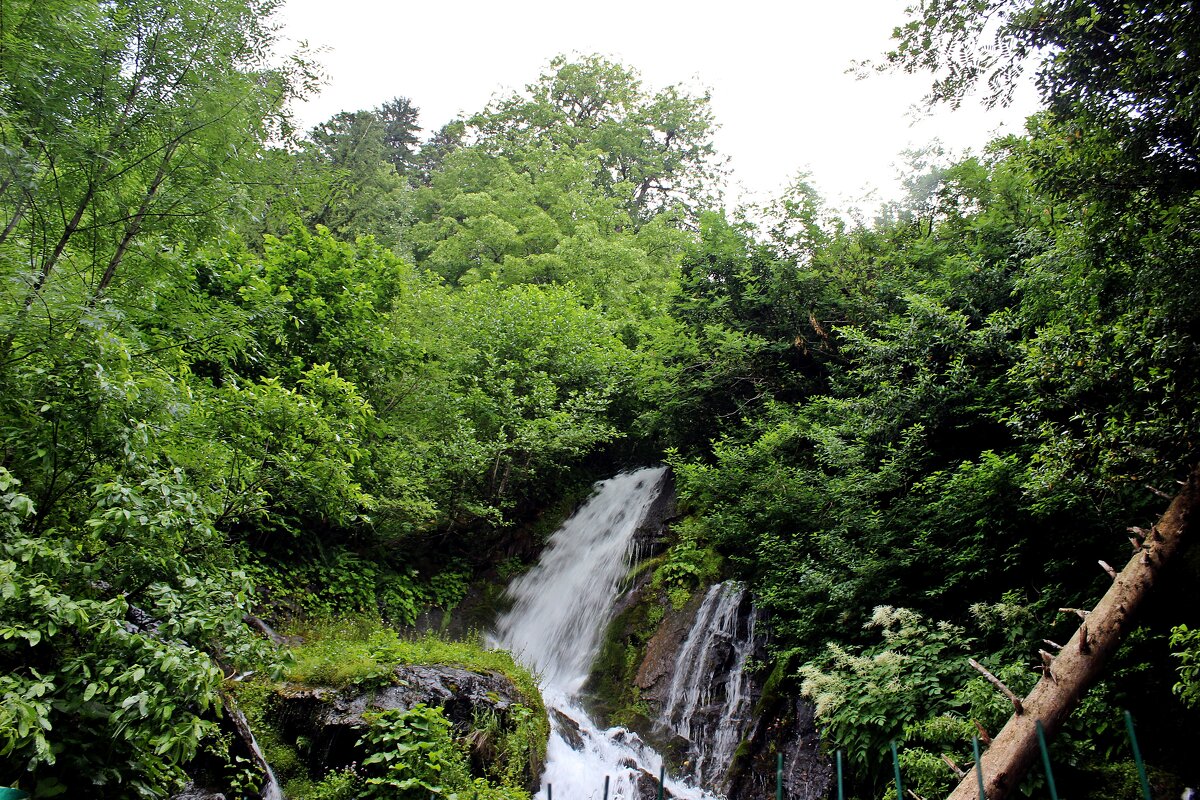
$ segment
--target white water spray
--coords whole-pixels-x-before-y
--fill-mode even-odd
[[[496,623],[495,643],[513,652],[526,665],[540,674],[543,696],[551,714],[551,735],[540,798],[546,800],[546,786],[552,784],[555,796],[572,800],[600,800],[606,775],[611,778],[609,798],[631,800],[642,797],[637,786],[657,780],[663,757],[625,728],[599,729],[579,704],[577,694],[599,649],[599,644],[633,557],[633,537],[661,490],[665,468],[651,468],[620,475],[598,485],[598,492],[553,535],[538,564],[509,588],[515,606]],[[675,797],[693,800],[710,797],[701,790],[667,779],[666,791]]]

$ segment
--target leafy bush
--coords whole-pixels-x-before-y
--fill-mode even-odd
[[[367,774],[365,798],[426,800],[431,796],[446,796],[471,784],[468,760],[466,755],[453,739],[451,725],[438,708],[432,708],[421,703],[408,710],[389,710],[370,720],[370,726],[358,743],[371,753],[361,762]]]
[[[355,768],[348,768],[344,770],[331,772],[306,790],[301,800],[355,800],[361,796],[364,790],[363,778]]]
[[[822,661],[801,666],[802,692],[815,703],[816,716],[831,746],[845,750],[849,764],[864,774],[879,767],[891,741],[903,737],[906,728],[941,710],[965,680],[961,659],[949,657],[968,645],[962,629],[944,623],[934,624],[908,609],[879,606],[864,627],[880,630],[883,642],[857,653],[831,642]]]
[[[318,557],[306,560],[280,561],[260,553],[248,558],[247,570],[255,580],[272,616],[282,619],[294,617],[322,618],[372,616],[378,615],[389,622],[401,625],[413,625],[423,611],[432,606],[450,610],[460,602],[468,587],[466,573],[447,569],[422,582],[415,568],[390,568],[350,550],[331,547]]]
[[[34,778],[38,797],[73,791],[78,797],[133,793],[156,796],[177,787],[184,778],[183,768],[203,743],[217,739],[223,669],[271,666],[272,656],[241,622],[250,596],[244,573],[216,568],[223,556],[198,497],[183,487],[181,475],[154,474],[135,486],[112,480],[95,487],[92,515],[68,537],[62,530],[32,537],[23,531],[35,508],[10,472],[0,467],[0,674],[0,753],[5,760],[0,782],[24,786]]]
[[[1169,644],[1174,648],[1182,648],[1173,654],[1179,659],[1179,681],[1174,685],[1174,690],[1189,707],[1200,707],[1200,629],[1193,630],[1184,625],[1173,627]]]
[[[694,520],[685,520],[678,528],[676,542],[668,548],[654,572],[651,584],[655,589],[665,589],[670,603],[676,611],[680,610],[690,598],[694,590],[712,583],[719,578],[723,560],[715,550],[704,543],[699,529]]]

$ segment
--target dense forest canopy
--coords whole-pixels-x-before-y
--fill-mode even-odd
[[[1008,714],[1003,700],[963,664],[969,654],[1019,690],[1035,681],[1038,648],[1067,628],[1058,608],[1091,606],[1109,579],[1093,564],[1122,561],[1129,527],[1153,523],[1175,483],[1197,462],[1200,386],[1200,207],[1196,24],[1192,3],[925,1],[897,28],[893,67],[932,71],[932,98],[954,102],[981,80],[1002,101],[1020,64],[1035,70],[1046,107],[1017,135],[961,159],[931,158],[905,181],[910,193],[868,224],[846,222],[801,181],[764,209],[723,209],[709,96],[645,85],[635,69],[598,56],[558,57],[527,87],[424,136],[416,98],[397,97],[296,132],[288,103],[313,88],[314,66],[301,57],[272,62],[274,0],[0,0],[0,781],[45,797],[162,797],[181,786],[197,753],[228,757],[218,718],[233,674],[278,669],[283,658],[246,620],[369,615],[403,627],[429,606],[451,607],[473,580],[521,568],[540,513],[606,472],[657,459],[673,465],[684,514],[658,576],[681,597],[720,576],[746,580],[767,617],[775,691],[811,697],[829,749],[845,749],[857,797],[879,796],[889,775],[883,754],[895,739],[914,790],[929,798],[951,786],[941,753],[968,762],[975,722],[994,730]],[[1200,701],[1200,608],[1188,591],[1200,567],[1193,545],[1056,747],[1074,794],[1097,796],[1137,785],[1110,757],[1122,746],[1119,708],[1144,719],[1144,748],[1160,794],[1198,780],[1189,754]]]

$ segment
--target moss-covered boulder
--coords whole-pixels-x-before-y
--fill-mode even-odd
[[[470,746],[473,770],[484,776],[518,772],[524,785],[532,785],[540,775],[540,758],[530,758],[531,753],[510,753],[501,744],[517,734],[531,713],[527,700],[513,681],[497,671],[478,672],[459,667],[442,665],[396,665],[391,683],[378,688],[315,686],[292,683],[281,684],[276,690],[266,717],[280,740],[296,749],[312,775],[343,769],[361,762],[371,754],[360,742],[373,720],[388,711],[410,711],[419,704],[438,709],[451,724],[456,737]]]

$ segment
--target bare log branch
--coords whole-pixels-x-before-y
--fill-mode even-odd
[[[1117,580],[1117,572],[1113,568],[1113,567],[1103,560],[1099,560],[1098,563],[1101,567],[1113,580]]]
[[[1041,670],[1044,677],[1048,677],[1054,679],[1052,669],[1054,658],[1055,657],[1044,649],[1040,649],[1038,651],[1042,661],[1042,665]]]
[[[947,755],[944,754],[940,756],[957,778],[962,779],[966,773],[958,766],[954,760]]]
[[[972,658],[968,659],[972,667],[979,671],[987,680],[995,686],[1009,699],[1018,715],[1023,713],[1023,707],[1020,698],[1000,680],[978,662]]]
[[[1173,500],[1172,496],[1148,484],[1144,487],[1157,496],[1169,500]]]

